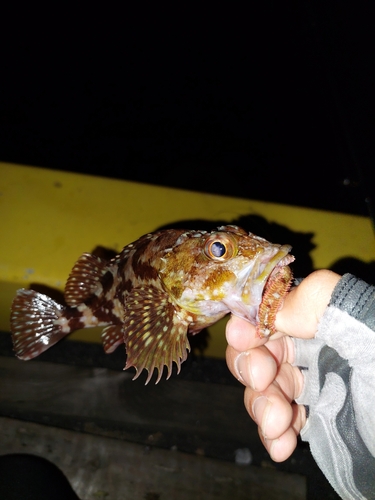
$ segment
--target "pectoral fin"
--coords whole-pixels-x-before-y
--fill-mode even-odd
[[[154,370],[158,370],[157,384],[161,378],[164,365],[168,370],[167,378],[171,376],[173,361],[177,366],[179,372],[182,363],[187,357],[190,346],[187,338],[188,322],[182,318],[183,314],[179,314],[178,308],[171,302],[168,294],[152,286],[145,286],[133,289],[126,302],[126,311],[124,327],[124,332],[127,355],[126,369],[132,366],[136,368],[137,372],[135,377],[136,379],[144,368],[148,371],[147,384],[151,378]]]

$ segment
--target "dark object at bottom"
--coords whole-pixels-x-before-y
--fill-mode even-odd
[[[0,499],[5,500],[79,500],[67,479],[61,470],[51,462],[39,456],[28,454],[9,454],[0,456]]]

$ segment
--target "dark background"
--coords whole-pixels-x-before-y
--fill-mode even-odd
[[[55,4],[39,9],[33,4],[9,11],[3,8],[2,25],[0,96],[0,160],[243,197],[366,215],[371,214],[374,191],[373,175],[374,165],[374,2],[310,1],[266,1],[241,3],[123,2],[116,7]]]

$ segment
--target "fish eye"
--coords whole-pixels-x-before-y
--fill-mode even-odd
[[[236,247],[235,243],[229,235],[223,234],[214,234],[209,237],[205,245],[205,253],[210,259],[220,261],[227,261],[235,255]]]
[[[219,241],[216,241],[212,243],[210,247],[211,252],[213,255],[214,256],[219,258],[224,256],[226,252],[226,248],[224,244]]]

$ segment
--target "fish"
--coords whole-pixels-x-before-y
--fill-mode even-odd
[[[275,332],[275,316],[292,282],[292,272],[289,265],[295,258],[290,254],[291,246],[274,244],[235,225],[225,225],[211,231],[198,230],[166,229],[147,234],[125,246],[121,252],[109,261],[85,252],[74,265],[65,285],[63,305],[44,294],[25,288],[18,290],[12,304],[10,318],[13,346],[16,356],[22,360],[35,358],[75,330],[99,326],[103,327],[102,334],[103,349],[110,354],[120,345],[125,344],[126,362],[124,369],[135,368],[135,379],[145,369],[148,373],[146,383],[150,381],[153,374],[157,370],[156,384],[160,381],[165,367],[169,378],[176,363],[178,373],[190,350],[189,337],[210,326],[229,313],[241,317],[255,325],[260,336],[266,338]]]

